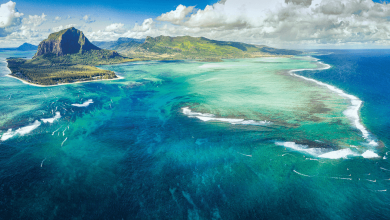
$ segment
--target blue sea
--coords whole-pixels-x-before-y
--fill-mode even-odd
[[[8,57],[32,57],[35,52],[0,51],[0,219],[388,219],[390,215],[390,167],[388,151],[390,144],[390,71],[390,50],[316,50],[301,56],[272,58],[233,59],[215,63],[192,61],[145,61],[103,66],[99,68],[115,71],[122,79],[44,87],[37,87],[7,76],[10,72],[4,59]]]

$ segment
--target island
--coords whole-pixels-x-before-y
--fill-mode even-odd
[[[72,27],[49,35],[49,37],[40,43],[36,53],[32,59],[12,58],[7,58],[8,67],[11,71],[10,76],[15,77],[28,83],[35,85],[41,85],[43,86],[86,81],[106,79],[117,79],[118,77],[114,72],[97,68],[96,65],[112,64],[132,61],[132,59],[123,56],[114,51],[99,48],[91,43],[85,36],[83,32]]]
[[[36,53],[32,59],[13,58],[7,58],[8,67],[11,71],[10,76],[34,85],[46,86],[88,81],[97,80],[107,80],[118,79],[118,77],[114,72],[97,68],[97,65],[117,64],[127,62],[151,60],[182,60],[186,59],[197,60],[201,62],[223,62],[223,59],[246,58],[286,56],[290,57],[302,53],[299,51],[278,49],[262,45],[255,45],[237,42],[212,40],[202,37],[181,36],[175,37],[164,36],[152,37],[146,37],[146,39],[120,38],[116,41],[100,42],[91,43],[81,31],[73,27],[48,35],[50,36],[41,42],[38,47]],[[33,48],[25,44],[24,48]]]
[[[26,51],[37,50],[38,46],[27,43],[23,43],[22,45],[17,48],[16,49],[16,50],[21,51]]]
[[[38,46],[28,43],[24,43],[18,47],[12,48],[0,48],[0,51],[30,51],[37,50]]]

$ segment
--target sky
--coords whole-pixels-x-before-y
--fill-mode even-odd
[[[92,41],[113,41],[120,37],[143,38],[150,36],[154,37],[159,35],[178,36],[188,35],[196,37],[202,36],[210,39],[242,42],[265,45],[282,48],[303,49],[355,49],[390,48],[390,4],[385,1],[375,0],[261,0],[173,0],[169,1],[151,0],[135,1],[131,0],[121,1],[93,0],[69,0],[65,1],[53,0],[0,0],[0,47],[14,47],[26,42],[37,45],[51,33],[70,27],[79,28]]]

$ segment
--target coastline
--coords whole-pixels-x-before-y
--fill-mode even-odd
[[[78,84],[92,82],[106,81],[117,80],[123,79],[125,78],[116,74],[117,78],[111,79],[102,79],[94,80],[82,81],[78,81],[70,83],[64,83],[53,85],[39,85],[31,83],[28,82],[22,79],[16,77],[9,74],[5,75],[5,76],[19,80],[23,83],[29,85],[37,87],[51,87],[67,85],[72,84]]]
[[[351,122],[362,134],[362,137],[367,141],[369,146],[375,147],[379,145],[377,141],[373,139],[371,134],[363,124],[359,114],[363,103],[358,97],[346,93],[342,90],[336,87],[326,83],[321,82],[317,80],[296,74],[294,72],[309,71],[314,71],[330,69],[331,66],[320,61],[316,58],[309,56],[315,62],[320,65],[325,66],[321,68],[321,67],[313,69],[299,69],[289,70],[288,73],[292,76],[296,77],[312,82],[316,83],[317,85],[327,87],[331,91],[336,93],[340,96],[349,100],[351,104],[343,113]]]

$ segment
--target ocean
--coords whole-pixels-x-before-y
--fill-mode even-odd
[[[389,76],[390,50],[319,50],[291,58],[233,59],[215,63],[188,61],[151,61],[102,66],[100,68],[114,71],[124,79],[46,87],[31,86],[6,76],[9,72],[4,61],[8,57],[32,57],[34,52],[1,51],[0,57],[0,219],[387,219],[390,214],[390,165],[387,158],[390,144],[390,108]]]

